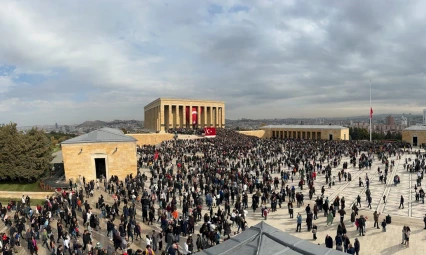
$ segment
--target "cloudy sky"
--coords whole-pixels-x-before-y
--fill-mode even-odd
[[[203,0],[83,1],[16,1],[0,0],[0,123],[16,122],[20,125],[47,124],[77,124],[86,120],[143,119],[143,106],[159,97],[193,98],[221,100],[226,101],[227,119],[250,118],[345,116],[369,114],[369,79],[373,87],[373,108],[375,113],[420,113],[425,107],[426,73],[426,14],[426,1],[367,0],[355,1],[327,0],[318,1],[252,0],[207,1]]]

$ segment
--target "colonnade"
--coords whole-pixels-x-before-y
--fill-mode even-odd
[[[272,130],[272,137],[277,138],[286,138],[305,139],[320,140],[322,136],[321,135],[322,133],[318,131],[299,131],[279,130]]]
[[[145,116],[144,127],[147,129],[158,132],[166,131],[173,128],[197,128],[208,127],[225,128],[225,110],[224,104],[209,104],[200,102],[190,103],[170,103],[158,101],[158,104],[151,104],[145,107]],[[196,111],[196,114],[192,113]]]

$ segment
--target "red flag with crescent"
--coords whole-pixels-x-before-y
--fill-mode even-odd
[[[204,131],[205,136],[215,136],[216,134],[216,128],[212,127],[206,127],[205,126]]]
[[[159,155],[158,151],[156,151],[154,155],[154,160],[156,161],[157,160]]]

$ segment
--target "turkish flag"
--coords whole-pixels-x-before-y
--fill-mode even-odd
[[[212,127],[208,128],[210,127],[206,127],[205,126],[204,131],[205,136],[215,136],[216,134],[216,128]]]
[[[372,119],[373,114],[373,110],[370,106],[370,119]]]
[[[192,107],[186,106],[185,113],[186,111],[186,122],[191,124],[193,125],[198,124],[198,115],[201,114],[202,114],[204,107],[200,107],[200,114],[198,111],[198,107]],[[192,123],[190,123],[190,113],[192,117]]]
[[[198,116],[197,107],[192,107],[192,113],[191,111],[192,117],[192,124],[197,124],[198,120]]]
[[[154,155],[154,160],[156,161],[157,160],[159,155],[158,151],[156,151]]]

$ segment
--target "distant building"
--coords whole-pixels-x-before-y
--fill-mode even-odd
[[[407,127],[408,125],[408,120],[403,114],[401,117],[401,126],[403,126]]]
[[[333,125],[269,125],[260,128],[266,132],[263,137],[268,138],[291,138],[296,139],[319,140],[349,140],[349,128],[341,126]]]
[[[373,133],[377,133],[386,134],[390,132],[391,133],[397,133],[401,131],[408,126],[404,125],[392,125],[378,124],[374,124],[373,123],[372,128]],[[356,122],[350,127],[365,129],[365,130],[369,130],[370,126],[369,123],[360,122]]]
[[[393,116],[390,115],[386,117],[386,125],[391,126],[395,125],[395,120]]]
[[[58,127],[58,124],[56,122],[55,124],[55,128],[57,131]]]
[[[225,103],[222,101],[202,100],[194,99],[182,99],[158,98],[158,99],[150,103],[144,107],[144,128],[154,132],[165,132],[173,128],[188,128],[193,129],[207,127],[225,128]]]
[[[425,124],[426,126],[426,109],[424,109],[423,112],[423,124]]]

